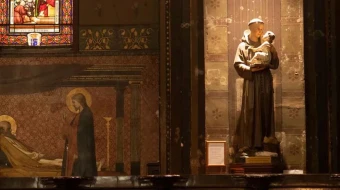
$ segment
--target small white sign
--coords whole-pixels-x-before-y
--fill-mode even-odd
[[[225,163],[226,141],[207,141],[207,166],[223,166],[227,165]]]
[[[28,36],[28,45],[31,46],[40,46],[41,40],[41,34],[39,33],[30,33],[26,36]]]
[[[304,174],[303,170],[284,170],[283,173],[286,174]]]

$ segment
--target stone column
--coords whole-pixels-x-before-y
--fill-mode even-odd
[[[280,82],[282,87],[282,102],[281,106],[282,114],[282,124],[280,138],[281,150],[288,169],[305,169],[305,162],[306,158],[305,151],[305,95],[304,58],[304,52],[303,13],[303,0],[281,0],[281,37],[281,55],[280,66],[282,70],[282,78]],[[319,140],[315,139],[313,140],[317,141]]]
[[[117,152],[116,171],[119,172],[124,172],[124,141],[123,136],[124,128],[123,130],[124,124],[124,93],[125,85],[118,85],[120,84],[116,85],[116,122],[117,134],[116,139],[117,143],[117,149],[116,147]]]
[[[228,49],[230,42],[233,42],[230,31],[231,29],[227,22],[230,17],[228,17],[228,8],[230,5],[230,0],[221,0],[217,1],[205,1],[204,10],[206,10],[204,15],[205,23],[205,88],[205,122],[206,132],[204,140],[215,141],[229,141],[229,128],[233,129],[233,122],[234,118],[233,116],[234,110],[230,109],[234,104],[233,95],[235,91],[234,84],[232,81],[229,87],[229,80],[234,78],[234,68],[230,66],[233,63],[228,62]],[[207,168],[206,173],[208,174],[217,172],[209,168]],[[225,169],[218,172],[225,173]]]
[[[131,175],[140,175],[141,150],[141,145],[140,147],[141,142],[140,138],[141,130],[141,103],[140,82],[132,82],[130,83],[131,93],[131,144]]]

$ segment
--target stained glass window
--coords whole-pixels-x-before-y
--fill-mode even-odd
[[[73,15],[73,0],[0,0],[0,46],[63,46],[71,45],[73,41],[73,29],[72,25]]]

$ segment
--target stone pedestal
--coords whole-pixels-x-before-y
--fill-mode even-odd
[[[258,164],[240,163],[232,163],[234,164],[230,164],[230,173],[235,174],[267,174],[278,173],[282,173],[282,169],[279,164]]]

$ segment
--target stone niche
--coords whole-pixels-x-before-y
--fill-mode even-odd
[[[206,112],[206,140],[226,140],[229,146],[232,139],[241,106],[241,102],[243,79],[239,78],[233,66],[233,61],[236,49],[238,45],[249,20],[253,18],[261,18],[265,23],[265,30],[275,31],[276,37],[274,45],[279,53],[280,63],[279,69],[272,72],[274,79],[274,91],[276,134],[281,143],[281,150],[288,169],[305,169],[305,135],[304,70],[303,47],[303,0],[283,0],[279,1],[261,0],[205,0],[204,4],[205,28],[205,64]]]

